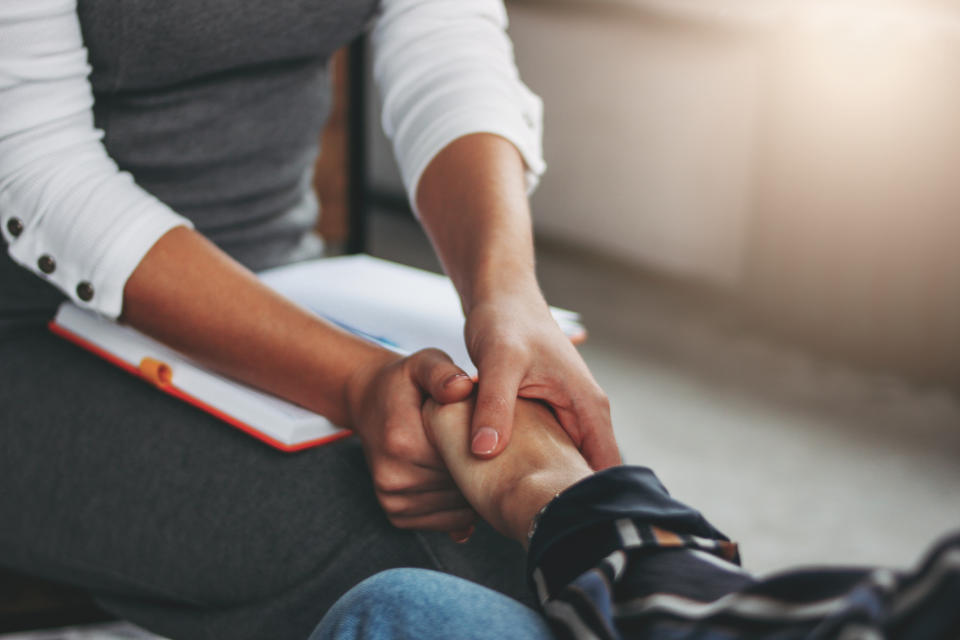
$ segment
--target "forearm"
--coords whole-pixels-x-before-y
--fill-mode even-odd
[[[261,284],[255,276],[194,231],[179,226],[164,235],[145,256],[124,288],[123,320],[159,340],[235,378],[281,396],[324,415],[337,424],[351,427],[347,399],[347,385],[351,376],[366,365],[385,362],[397,356],[327,324]]]
[[[536,281],[531,220],[525,190],[522,157],[510,141],[491,134],[475,134],[459,138],[443,149],[428,165],[420,181],[416,201],[424,225],[460,295],[466,318],[464,333],[467,349],[478,370],[479,381],[476,408],[472,419],[471,448],[475,455],[488,458],[497,457],[509,444],[516,397],[536,398],[549,403],[566,432],[596,470],[620,463],[610,421],[609,404],[579,354],[555,322]]]
[[[524,164],[519,152],[509,141],[496,135],[479,133],[459,138],[442,150],[427,167],[417,189],[416,200],[422,223],[433,243],[446,271],[455,284],[467,313],[477,304],[495,295],[514,294],[542,302],[535,275],[532,227],[524,180]]]

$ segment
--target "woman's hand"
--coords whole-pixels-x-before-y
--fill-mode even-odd
[[[392,524],[400,528],[461,532],[469,529],[477,516],[455,485],[443,462],[426,436],[421,413],[424,400],[431,398],[440,403],[456,402],[467,398],[473,389],[472,380],[438,349],[427,349],[403,358],[389,353],[357,369],[347,387],[347,400],[352,424],[362,443],[371,472],[377,497]]]
[[[505,448],[510,440],[517,397],[542,400],[551,407],[561,425],[592,467],[597,470],[620,464],[620,456],[612,431],[609,403],[574,346],[557,325],[539,291],[531,290],[518,293],[502,293],[472,307],[468,313],[465,334],[468,350],[479,371],[479,387],[475,411],[471,423],[471,449],[474,454],[487,458],[495,457]]]

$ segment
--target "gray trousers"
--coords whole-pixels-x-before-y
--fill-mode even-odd
[[[392,567],[424,567],[447,571],[520,598],[527,598],[523,575],[524,556],[520,546],[483,527],[467,545],[452,544],[445,535],[402,531],[391,527],[376,502],[362,450],[355,438],[295,454],[280,453],[55,336],[36,321],[0,329],[0,565],[86,588],[110,611],[171,638],[304,639],[340,594],[370,574]]]

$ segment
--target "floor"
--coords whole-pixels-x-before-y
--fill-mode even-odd
[[[826,360],[761,336],[715,299],[547,243],[539,248],[539,270],[544,290],[550,303],[581,311],[591,336],[581,352],[611,399],[614,425],[627,463],[652,466],[676,497],[700,508],[716,525],[739,542],[746,567],[763,574],[793,565],[832,563],[910,566],[924,547],[948,530],[960,528],[960,395]],[[372,254],[427,268],[437,268],[426,241],[412,220],[383,214],[372,221]],[[127,626],[86,633],[1,636],[2,640],[68,640],[140,638]]]

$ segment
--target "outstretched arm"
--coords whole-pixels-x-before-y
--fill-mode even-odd
[[[549,403],[564,430],[596,470],[621,462],[613,435],[608,401],[575,348],[557,325],[540,290],[535,273],[531,220],[524,189],[522,156],[504,139],[487,133],[461,137],[442,151],[425,171],[417,196],[422,220],[450,276],[459,290],[466,319],[465,335],[467,347],[480,375],[470,437],[472,453],[490,458],[504,451],[512,437],[517,397],[535,399]]]
[[[550,314],[536,281],[530,215],[527,198],[545,167],[541,151],[541,102],[519,79],[507,30],[507,14],[502,0],[384,0],[372,34],[375,77],[382,97],[384,130],[393,141],[403,180],[412,204],[459,293],[467,320],[465,334],[468,350],[479,372],[479,386],[470,437],[473,454],[487,458],[500,454],[510,442],[517,396],[547,401],[564,428],[593,467],[599,469],[620,463],[605,396]]]

